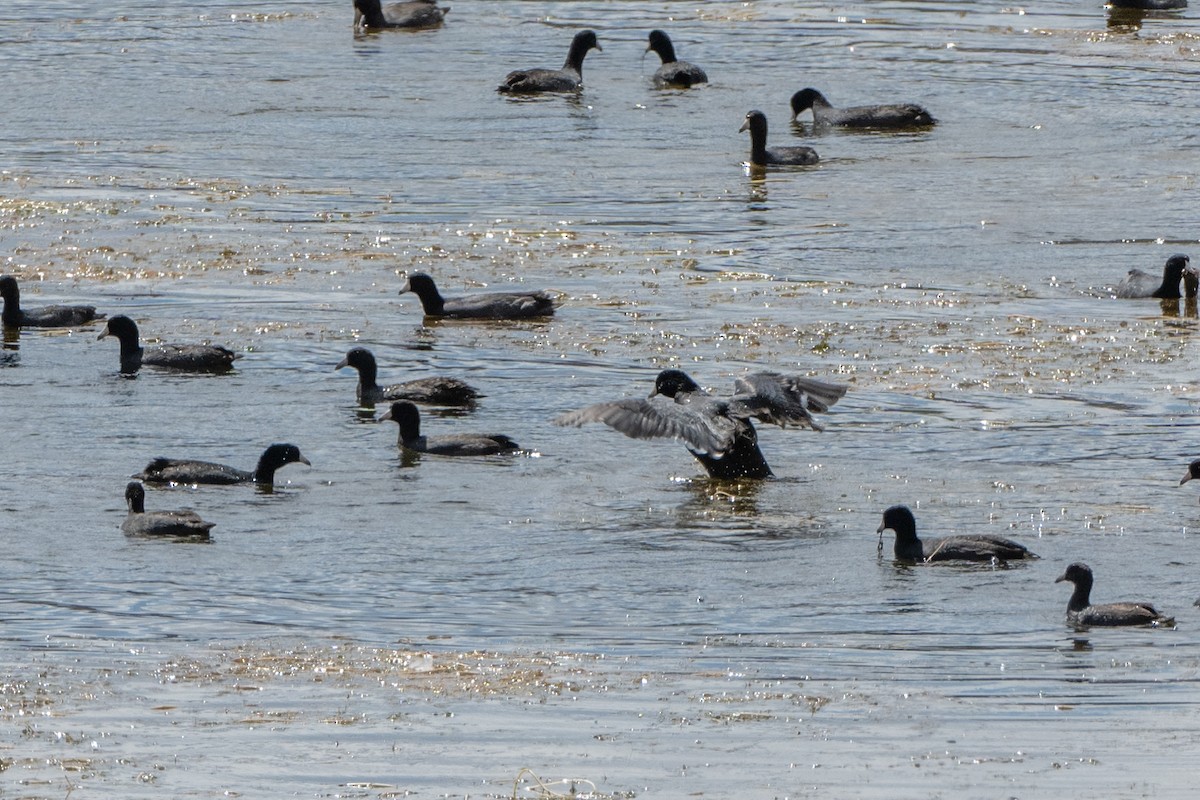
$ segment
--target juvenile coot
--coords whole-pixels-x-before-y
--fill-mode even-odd
[[[1124,602],[1094,605],[1090,604],[1090,591],[1093,585],[1093,573],[1088,565],[1078,562],[1069,565],[1063,574],[1057,578],[1056,582],[1068,581],[1074,584],[1074,590],[1067,606],[1067,622],[1079,627],[1098,626],[1130,626],[1145,625],[1169,627],[1174,625],[1174,619],[1161,615],[1150,603]]]
[[[194,484],[213,484],[224,485],[248,482],[253,482],[263,487],[272,487],[276,470],[290,463],[302,463],[311,467],[311,463],[294,444],[272,444],[262,454],[254,470],[249,471],[211,462],[160,457],[151,461],[141,473],[133,476],[149,483]]]
[[[0,295],[3,299],[3,309],[0,320],[6,327],[67,327],[84,324],[106,316],[97,313],[94,306],[76,305],[54,305],[28,310],[20,309],[20,292],[16,278],[10,275],[0,276]]]
[[[399,446],[415,452],[451,456],[478,456],[517,451],[520,446],[508,436],[495,434],[453,434],[433,436],[423,436],[420,432],[420,416],[417,407],[410,401],[392,403],[390,410],[380,417],[380,421],[393,420],[399,425]]]
[[[672,42],[667,34],[660,30],[654,30],[649,33],[649,44],[647,50],[652,50],[659,55],[662,63],[653,76],[654,85],[661,87],[681,87],[686,88],[708,81],[706,74],[700,67],[685,61],[677,60]]]
[[[425,316],[432,317],[491,319],[518,319],[551,316],[555,313],[556,301],[550,294],[541,290],[493,292],[470,295],[454,298],[442,298],[431,276],[423,273],[412,273],[399,293],[413,292],[420,299]]]
[[[359,378],[355,394],[361,407],[373,407],[376,403],[406,400],[423,404],[449,406],[472,406],[480,395],[473,387],[458,379],[438,376],[417,379],[386,387],[379,386],[377,382],[377,365],[373,354],[364,347],[352,348],[335,369],[340,369],[348,366],[357,370]]]
[[[215,523],[206,522],[191,510],[160,511],[146,512],[144,508],[144,487],[139,482],[129,482],[125,494],[129,512],[122,525],[122,530],[129,535],[160,536],[186,536],[200,538],[207,538]]]
[[[806,88],[795,93],[790,100],[794,121],[803,111],[811,109],[814,123],[817,127],[894,128],[926,127],[934,125],[936,121],[925,109],[918,105],[905,103],[839,108],[834,108],[818,90]]]
[[[145,348],[140,347],[138,326],[127,316],[119,315],[109,319],[105,329],[97,339],[114,336],[120,341],[120,363],[123,374],[137,372],[141,366],[146,366],[196,372],[223,372],[232,368],[234,360],[242,356],[222,346],[166,344]]]
[[[1161,277],[1137,268],[1131,269],[1124,280],[1115,288],[1114,293],[1117,298],[1128,299],[1141,298],[1178,299],[1182,297],[1180,289],[1181,281],[1190,276],[1194,281],[1196,273],[1190,267],[1190,257],[1183,254],[1175,254],[1168,258],[1164,266]]]
[[[735,380],[734,395],[727,398],[712,397],[684,372],[672,368],[659,373],[653,390],[647,399],[630,398],[599,403],[554,418],[554,424],[577,427],[589,422],[601,422],[632,438],[672,438],[682,440],[711,477],[719,479],[757,479],[771,477],[772,473],[759,448],[752,418],[784,426],[791,425],[821,430],[809,412],[825,412],[847,392],[846,385],[827,383],[800,376],[787,376],[771,372],[752,373]]]
[[[354,28],[361,26],[367,29],[421,29],[438,27],[443,24],[444,14],[450,9],[440,9],[433,0],[412,0],[408,2],[397,2],[383,6],[380,0],[354,0],[355,16]]]
[[[739,132],[749,131],[752,145],[750,163],[755,166],[782,165],[812,165],[818,163],[819,157],[814,149],[804,146],[795,146],[771,148],[766,147],[768,126],[765,114],[757,109],[747,113]]]
[[[883,520],[877,531],[880,536],[880,547],[882,547],[882,534],[889,529],[895,532],[894,554],[896,559],[905,561],[928,562],[955,560],[978,561],[1006,561],[1037,558],[1032,552],[1019,543],[1003,537],[983,534],[973,535],[960,535],[924,540],[918,539],[914,516],[907,506],[893,506],[883,511]]]
[[[546,92],[574,92],[582,89],[582,67],[585,56],[590,49],[602,50],[594,30],[583,30],[575,35],[563,67],[558,70],[537,68],[510,72],[501,85],[497,87],[497,92],[513,94],[528,94]]]

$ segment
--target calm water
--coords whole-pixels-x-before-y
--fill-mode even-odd
[[[1100,2],[984,3],[456,2],[443,30],[354,37],[351,2],[7,2],[0,7],[2,271],[20,277],[26,305],[84,301],[137,318],[147,338],[225,342],[246,354],[231,376],[117,375],[116,345],[89,329],[8,335],[0,352],[0,525],[0,797],[510,796],[523,767],[548,782],[541,793],[525,778],[520,797],[577,789],[605,797],[1190,797],[1200,745],[1200,589],[1196,491],[1177,487],[1197,444],[1196,310],[1108,298],[1127,268],[1158,270],[1171,252],[1197,255],[1195,86],[1200,74],[1200,17],[1195,9],[1112,25]],[[852,392],[824,418],[826,433],[761,428],[760,442],[778,477],[759,486],[711,485],[679,443],[633,441],[602,427],[556,429],[549,418],[594,401],[644,393],[667,364],[722,390],[744,369],[769,367],[849,382]],[[488,396],[469,416],[426,414],[426,431],[505,431],[531,451],[516,459],[402,459],[393,426],[354,409],[354,375],[332,369],[354,343],[375,350],[383,382],[438,372],[464,377]],[[120,533],[125,480],[156,454],[198,457],[249,467],[270,441],[297,443],[314,467],[287,466],[273,495],[242,487],[149,491],[149,509],[191,506],[217,525],[210,545],[130,541]],[[875,552],[880,511],[895,502],[913,505],[922,531],[1011,534],[1043,557],[1017,569],[900,567]],[[423,325],[414,297],[395,295],[408,269],[430,270],[447,293],[514,282],[562,291],[567,304],[551,322]],[[907,99],[927,106],[942,123],[924,134],[821,134],[789,123],[788,97],[804,85],[822,89],[836,106]],[[1070,631],[1062,619],[1069,590],[1052,581],[1074,559],[1096,570],[1095,600],[1150,599],[1178,618],[1178,630]],[[560,65],[572,34],[595,27],[605,51],[588,55],[581,97],[505,100],[493,88],[510,68]],[[822,165],[750,176],[741,118],[753,107],[768,113],[772,144],[812,144]],[[712,85],[686,92],[653,90],[644,37],[655,26],[670,32],[680,57],[705,66]]]

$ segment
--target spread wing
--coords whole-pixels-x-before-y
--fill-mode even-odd
[[[732,446],[738,422],[723,412],[728,410],[727,405],[720,401],[678,403],[657,396],[649,399],[631,398],[595,404],[576,411],[566,413],[554,419],[556,425],[577,427],[590,422],[601,422],[630,437],[639,439],[670,438],[682,440],[694,451],[719,457]]]
[[[752,417],[784,427],[790,424],[822,430],[809,412],[825,412],[847,393],[848,386],[820,381],[806,377],[768,372],[757,372],[738,378],[735,382],[735,395],[728,401],[732,414],[744,418]]]

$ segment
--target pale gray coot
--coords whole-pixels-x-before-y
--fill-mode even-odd
[[[137,325],[128,316],[118,315],[108,320],[105,330],[99,335],[98,339],[114,336],[120,341],[120,364],[122,373],[133,373],[143,366],[194,372],[224,372],[232,368],[234,360],[242,356],[225,347],[213,345],[196,345],[164,344],[144,348],[140,345]]]
[[[529,94],[547,92],[574,92],[582,89],[582,69],[584,58],[590,49],[602,50],[594,30],[582,30],[574,36],[565,62],[562,68],[558,70],[539,68],[511,71],[497,88],[498,92],[512,94]]]
[[[144,506],[145,493],[142,484],[135,481],[127,484],[125,493],[128,509],[128,514],[122,525],[122,529],[127,535],[144,536],[180,536],[202,538],[207,538],[215,523],[207,522],[194,512],[190,510],[156,511],[146,512]]]
[[[556,301],[553,296],[542,290],[488,292],[446,299],[440,294],[432,277],[424,273],[413,273],[408,276],[405,284],[399,293],[411,292],[417,295],[426,316],[465,319],[520,319],[551,316],[555,313]]]
[[[149,462],[142,472],[133,476],[149,483],[196,484],[212,484],[223,485],[250,482],[267,487],[273,486],[275,473],[279,468],[292,463],[300,463],[311,466],[311,462],[301,454],[299,448],[292,444],[278,443],[269,446],[262,454],[254,470],[244,470],[217,463],[196,460],[159,457]]]
[[[1138,602],[1123,602],[1093,605],[1090,601],[1090,592],[1093,585],[1093,573],[1088,565],[1078,562],[1068,566],[1063,574],[1057,578],[1056,582],[1070,581],[1075,586],[1067,607],[1067,622],[1079,627],[1102,626],[1135,626],[1146,625],[1168,627],[1174,626],[1174,620],[1159,613],[1150,603]]]
[[[893,128],[912,128],[933,126],[936,122],[932,115],[919,105],[908,103],[869,105],[841,108],[834,108],[820,92],[812,88],[805,88],[795,93],[790,100],[794,120],[803,112],[811,109],[814,123],[817,127],[847,127],[880,129]]]
[[[812,148],[804,146],[790,146],[771,148],[766,147],[768,128],[767,120],[764,112],[753,110],[746,114],[745,120],[738,132],[749,131],[752,145],[750,163],[755,166],[781,165],[802,166],[813,165],[819,162],[819,156]]]
[[[0,276],[0,295],[3,299],[3,309],[0,320],[6,327],[68,327],[85,324],[94,320],[103,318],[105,314],[98,314],[94,306],[86,305],[53,305],[32,309],[21,309],[20,304],[20,291],[16,278],[10,275]]]

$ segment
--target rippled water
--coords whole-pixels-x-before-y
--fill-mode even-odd
[[[166,796],[535,796],[527,766],[552,789],[615,797],[1187,797],[1200,744],[1196,492],[1176,485],[1196,451],[1195,307],[1110,299],[1109,290],[1131,266],[1156,271],[1171,252],[1197,253],[1195,87],[1200,65],[1196,10],[1111,20],[1100,3],[1050,2],[1022,7],[963,2],[795,3],[457,2],[441,31],[353,36],[350,2],[7,2],[0,10],[4,156],[0,178],[3,272],[19,276],[26,305],[85,301],[138,319],[146,338],[224,342],[245,353],[230,376],[118,375],[116,346],[98,330],[6,333],[0,364],[0,506],[6,543],[0,599],[0,794]],[[824,418],[825,433],[760,428],[761,445],[778,478],[754,487],[710,484],[679,443],[633,441],[604,428],[557,429],[551,417],[597,400],[645,394],[667,364],[721,389],[746,369],[769,367],[849,382],[852,391]],[[332,367],[356,343],[376,352],[383,381],[438,372],[467,378],[487,396],[470,415],[426,413],[425,429],[505,431],[530,450],[518,459],[402,459],[393,427],[355,409],[353,376]],[[190,506],[218,525],[208,545],[133,541],[120,534],[125,480],[156,454],[190,456],[250,467],[270,441],[296,442],[314,466],[287,466],[271,495],[240,487],[149,491],[149,509]],[[923,532],[998,532],[1027,542],[1043,559],[1012,569],[898,566],[876,552],[880,510],[897,502],[913,506]],[[395,295],[409,269],[429,270],[448,293],[515,282],[564,292],[566,305],[550,322],[423,325],[414,297]],[[788,97],[810,85],[841,105],[909,99],[929,107],[941,124],[921,134],[821,134],[789,123]],[[1052,580],[1075,559],[1096,569],[1095,600],[1150,598],[1178,619],[1178,630],[1072,631],[1062,621],[1068,592]],[[579,98],[504,99],[493,88],[510,68],[559,65],[574,30],[595,27],[605,51],[588,55]],[[772,142],[815,146],[821,166],[748,175],[742,117],[753,107],[768,113]],[[660,26],[713,83],[688,92],[653,90],[645,35]]]

